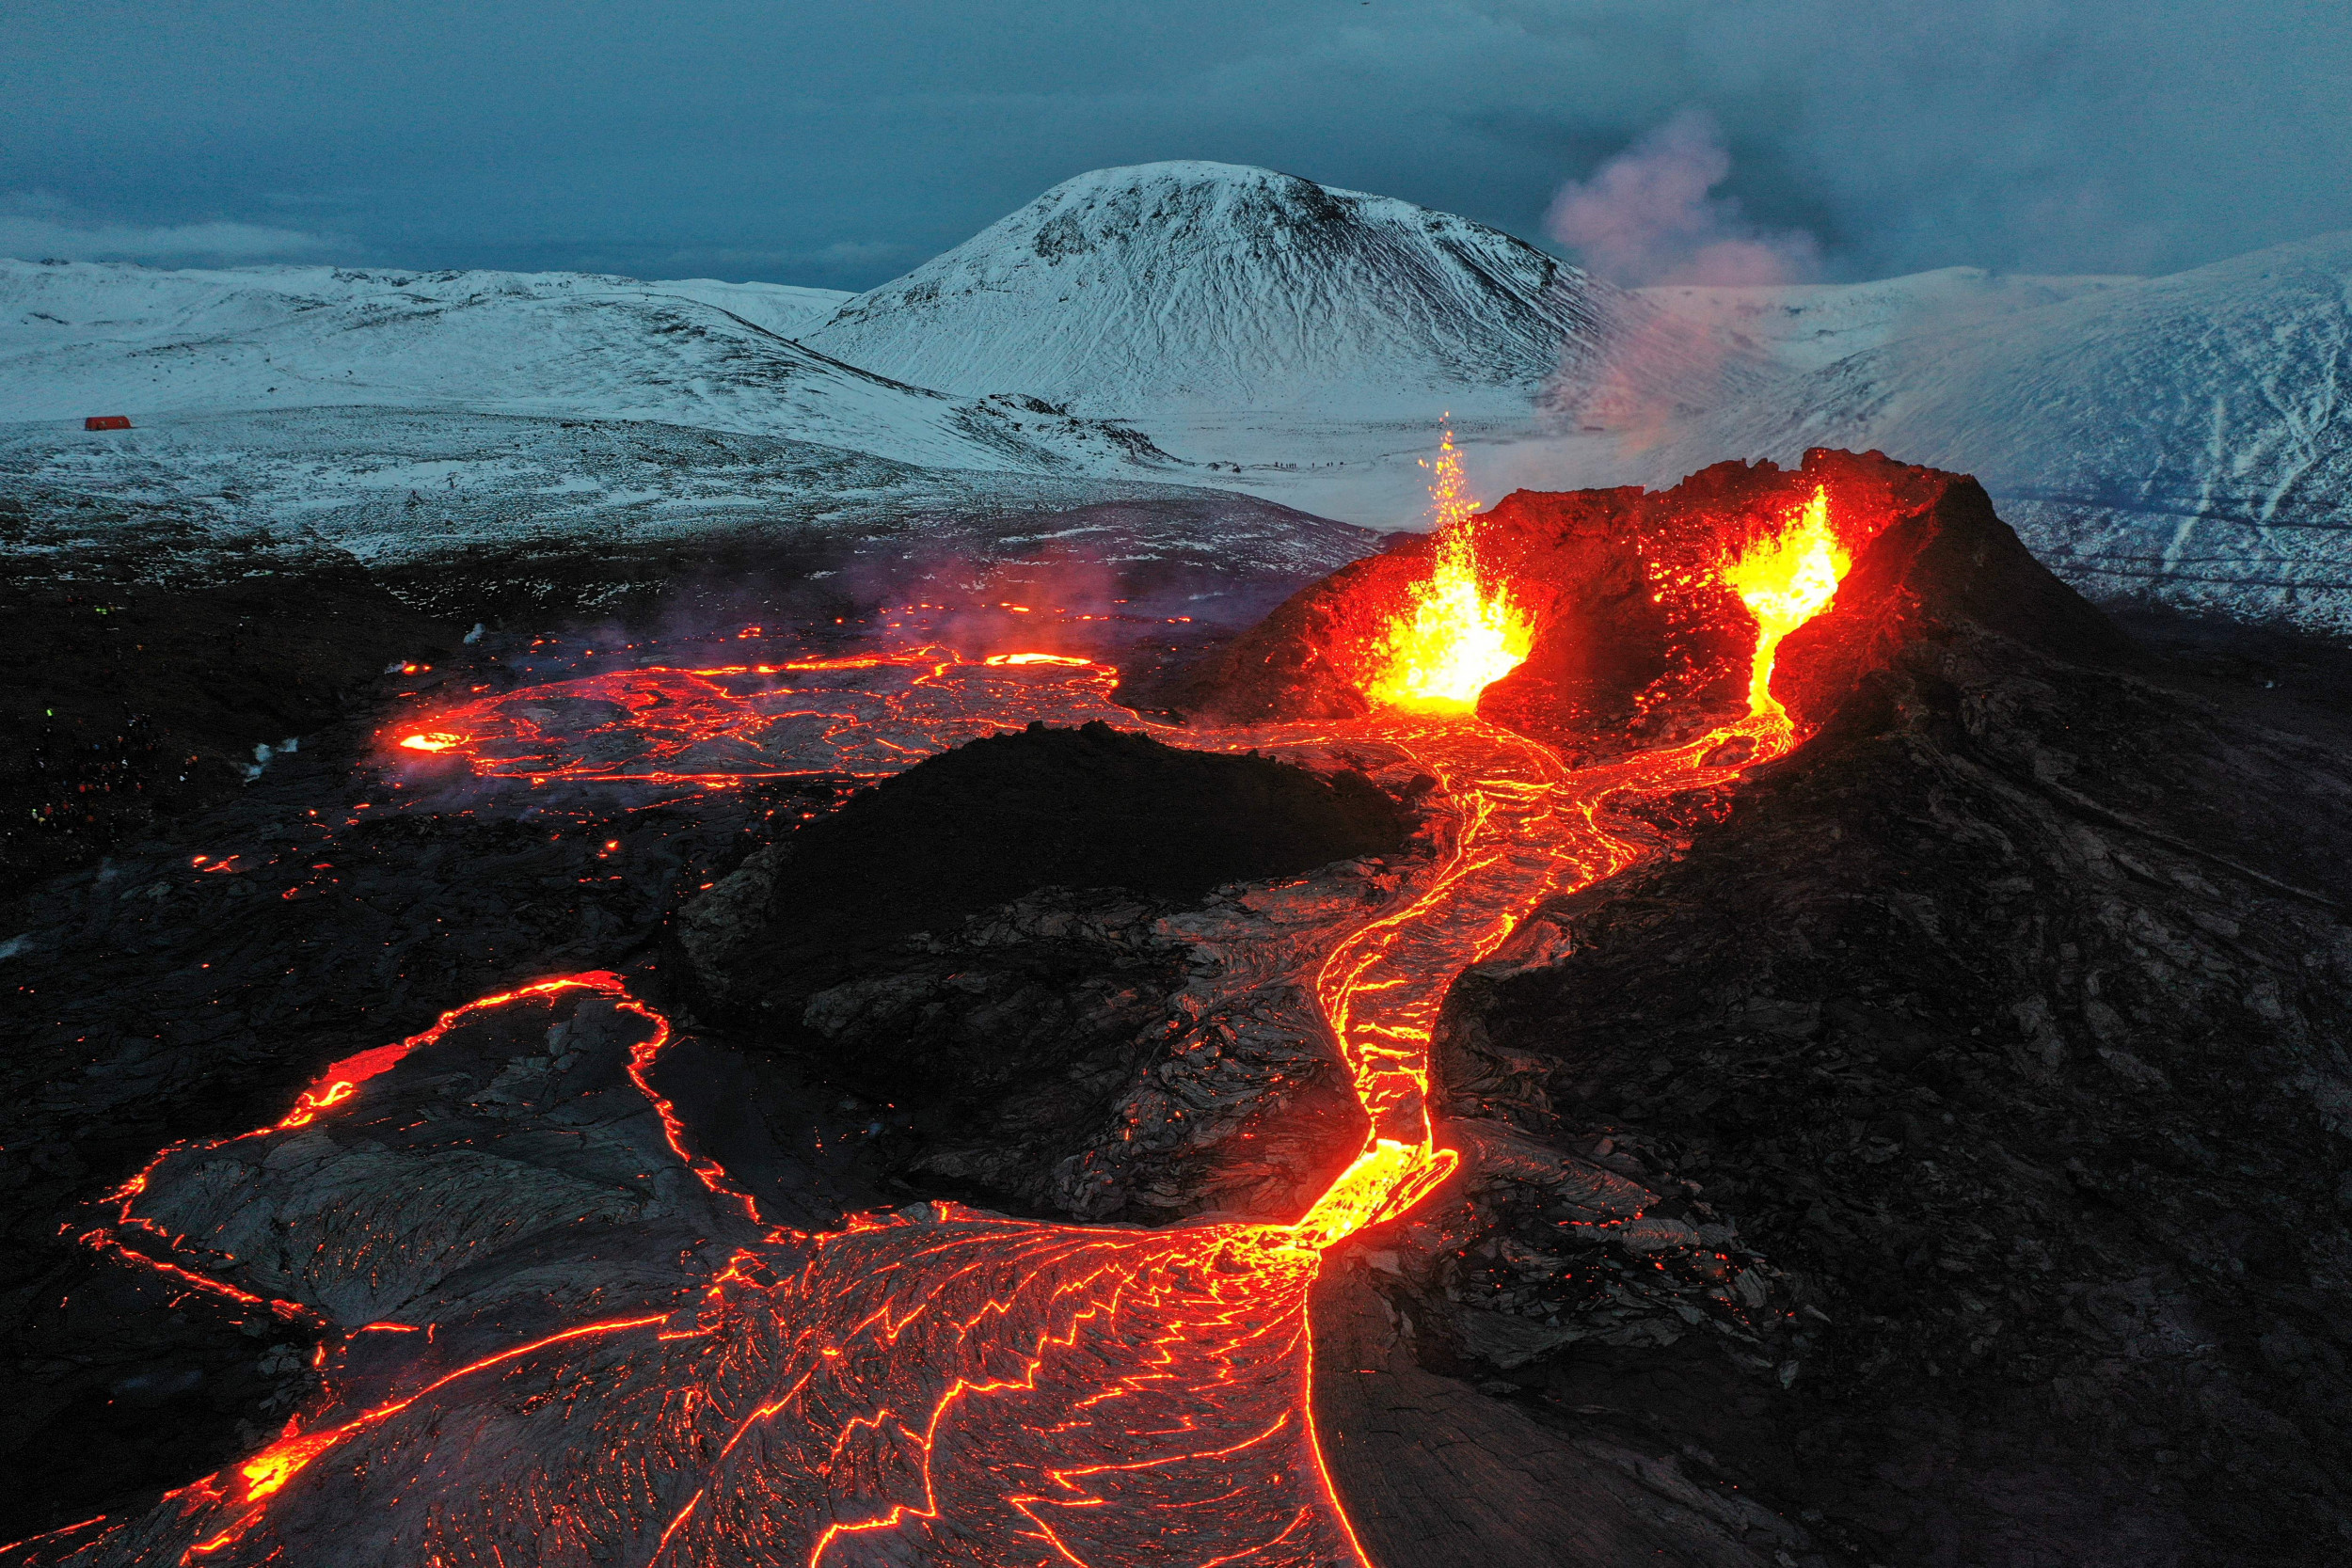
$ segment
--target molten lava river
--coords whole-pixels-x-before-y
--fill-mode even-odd
[[[1370,715],[1342,722],[1157,732],[1188,747],[1401,762],[1437,780],[1438,853],[1311,964],[1312,990],[1369,1123],[1361,1148],[1296,1219],[1137,1228],[1018,1221],[940,1201],[810,1234],[770,1222],[696,1140],[658,1080],[670,1025],[608,973],[563,975],[455,1010],[425,1033],[335,1065],[278,1123],[223,1144],[168,1148],[123,1190],[91,1243],[208,1290],[321,1322],[323,1391],[250,1461],[181,1489],[145,1515],[97,1519],[0,1552],[13,1563],[789,1565],[1327,1564],[1366,1560],[1322,1461],[1312,1408],[1309,1294],[1327,1249],[1425,1198],[1456,1165],[1425,1107],[1432,1030],[1453,977],[1495,950],[1539,900],[1607,878],[1656,849],[1605,825],[1604,807],[1724,784],[1795,742],[1769,684],[1780,637],[1825,606],[1846,566],[1817,503],[1720,571],[1759,626],[1746,716],[1694,740],[1583,769],[1472,711],[1480,689],[1526,657],[1529,638],[1502,587],[1483,579],[1468,515],[1448,517],[1426,581],[1391,626]],[[609,1060],[612,1089],[656,1112],[661,1148],[624,1158],[675,1167],[685,1245],[722,1243],[690,1297],[629,1306],[609,1292],[461,1327],[414,1309],[373,1323],[371,1291],[396,1254],[463,1206],[490,1201],[453,1147],[442,1186],[404,1194],[403,1234],[307,1228],[318,1216],[238,1217],[254,1183],[330,1151],[321,1124],[367,1115],[371,1099],[499,1013],[548,1021],[564,1006],[580,1009],[559,1062]],[[726,787],[748,776],[888,773],[964,739],[1037,721],[1153,727],[1108,700],[1116,671],[1077,657],[912,648],[765,665],[614,671],[475,703],[387,737],[405,751],[461,756],[482,773]],[[605,1132],[583,1126],[532,1133],[593,1145]]]

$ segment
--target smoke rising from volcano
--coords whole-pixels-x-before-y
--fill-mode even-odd
[[[1602,354],[1571,353],[1542,399],[1550,409],[1588,430],[1613,430],[1623,458],[1638,458],[1668,438],[1684,416],[1724,401],[1736,376],[1729,327],[1740,304],[1711,290],[1809,282],[1820,274],[1820,242],[1805,230],[1767,230],[1749,221],[1738,198],[1714,193],[1731,175],[1731,154],[1711,114],[1687,107],[1593,171],[1593,178],[1563,184],[1546,216],[1546,230],[1598,277],[1641,292],[1605,292],[1597,300],[1602,325]]]
[[[1584,182],[1563,184],[1547,213],[1546,230],[1555,241],[1578,253],[1589,270],[1618,283],[1745,286],[1807,281],[1820,274],[1820,245],[1802,230],[1764,232],[1746,221],[1737,198],[1708,194],[1730,175],[1732,162],[1713,119],[1702,111],[1686,110],[1655,129]]]
[[[1710,194],[1731,174],[1732,161],[1715,120],[1701,110],[1683,110],[1600,166],[1588,181],[1569,181],[1556,193],[1546,218],[1547,231],[1600,277],[1647,293],[1613,293],[1601,300],[1604,350],[1596,359],[1574,355],[1555,376],[1544,401],[1585,428],[1613,430],[1626,457],[1637,456],[1668,436],[1680,416],[1721,400],[1732,370],[1725,331],[1731,308],[1709,289],[1768,286],[1807,281],[1820,275],[1820,245],[1804,230],[1767,231],[1748,221],[1737,198]]]

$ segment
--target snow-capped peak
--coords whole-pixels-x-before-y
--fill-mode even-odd
[[[1070,180],[913,273],[849,300],[802,341],[828,354],[894,377],[968,395],[1014,389],[1041,394],[1097,415],[1184,403],[1230,407],[1427,410],[1430,401],[1499,392],[1520,396],[1594,340],[1597,283],[1520,240],[1454,215],[1261,168],[1202,162],[1167,162],[1092,171]]]

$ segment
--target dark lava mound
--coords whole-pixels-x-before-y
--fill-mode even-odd
[[[1672,852],[1544,906],[1449,995],[1432,1075],[1470,1164],[1461,1202],[1369,1238],[1318,1310],[1318,1367],[1387,1369],[1391,1381],[1332,1373],[1317,1385],[1337,1473],[1375,1560],[2042,1563],[2271,1564],[2341,1560],[2352,1537],[2352,742],[2340,714],[2261,689],[2230,691],[2148,655],[2030,558],[1972,480],[1851,454],[1811,452],[1799,472],[1726,464],[1663,494],[1516,495],[1491,514],[1498,550],[1528,562],[1546,594],[1536,657],[1487,691],[1480,711],[1597,756],[1701,725],[1736,692],[1708,646],[1739,625],[1688,572],[1820,485],[1853,562],[1831,606],[1781,644],[1772,689],[1810,738],[1719,798],[1653,816]],[[1362,626],[1412,546],[1311,587],[1189,686],[1202,711],[1300,712],[1355,698],[1328,633]],[[1660,1528],[1631,1472],[1717,1524]]]
[[[782,1040],[812,1044],[801,1016],[811,996],[862,974],[901,967],[909,950],[945,951],[972,917],[1047,889],[1092,890],[1094,907],[1187,905],[1222,883],[1291,876],[1327,863],[1397,849],[1411,828],[1406,811],[1358,773],[1325,776],[1273,759],[1181,750],[1096,722],[1070,731],[1043,727],[981,739],[934,757],[865,792],[776,847],[723,898],[687,912],[684,942],[705,1010],[755,1022]],[[907,1038],[863,1031],[859,1051],[828,1055],[827,1070],[861,1093],[903,1103],[997,1086],[1072,1054],[1073,1036],[1036,1037],[1033,1049],[937,1050],[935,1006]],[[1041,1023],[1067,1011],[1067,987],[1043,983],[1028,1021]],[[977,975],[963,976],[968,990],[985,990]]]

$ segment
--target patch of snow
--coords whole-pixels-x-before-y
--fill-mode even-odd
[[[0,474],[14,493],[32,499],[44,532],[63,528],[67,542],[106,525],[84,522],[88,499],[135,507],[141,518],[183,528],[192,548],[256,540],[281,555],[327,554],[373,563],[422,559],[467,548],[589,539],[622,546],[717,533],[836,531],[898,525],[914,517],[1055,510],[1107,500],[1195,498],[1205,492],[1181,484],[989,468],[936,469],[818,443],[644,421],[572,420],[384,408],[314,408],[281,413],[164,417],[124,433],[102,452],[56,423],[0,425]]]

